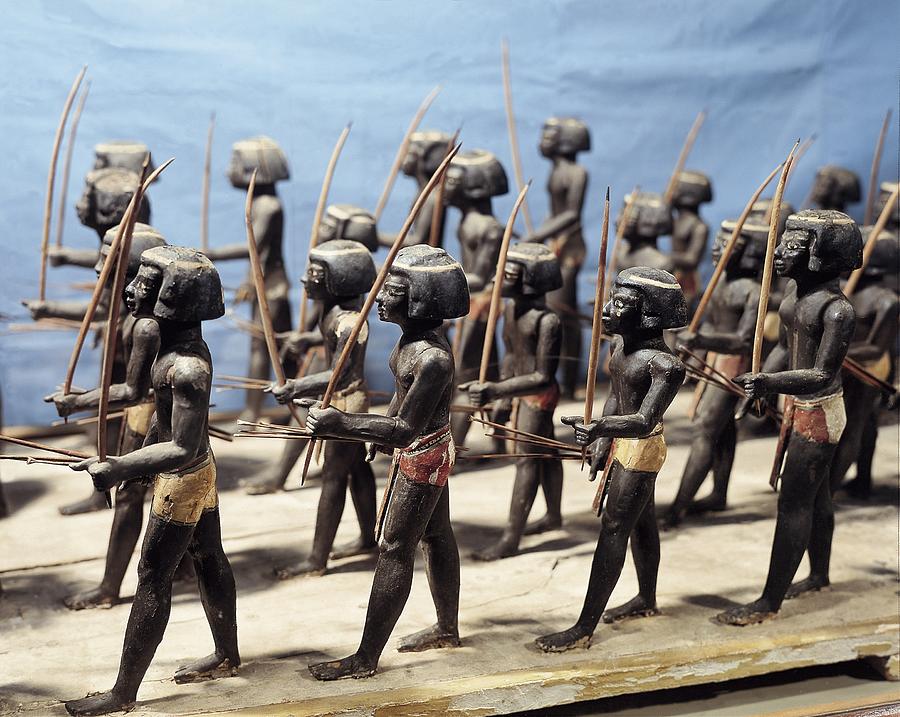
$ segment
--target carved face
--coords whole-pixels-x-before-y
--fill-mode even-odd
[[[309,297],[314,300],[320,300],[329,298],[330,296],[327,286],[327,268],[315,260],[311,260],[306,273],[302,281]]]
[[[722,231],[720,230],[715,237],[711,253],[712,260],[714,265],[718,265],[723,255],[731,235],[731,231]],[[746,244],[746,238],[741,234],[736,238],[735,245],[728,263],[725,268],[726,271],[732,271],[738,267],[742,258]]]
[[[407,320],[408,316],[409,290],[408,282],[405,278],[390,274],[376,297],[379,319],[386,322],[401,324]]]
[[[80,222],[84,225],[92,228],[92,221],[94,212],[93,189],[91,182],[86,182],[82,193],[75,206],[77,215]]]
[[[451,165],[447,169],[445,173],[443,200],[445,205],[450,206],[457,206],[464,201],[464,195],[465,169]]]
[[[125,302],[131,312],[136,316],[153,317],[162,282],[162,273],[158,268],[144,264],[142,264],[135,278],[125,289]]]
[[[615,286],[612,291],[608,302],[604,307],[602,317],[604,328],[610,333],[623,335],[632,333],[640,329],[643,298],[639,292],[631,288]]]
[[[544,125],[541,138],[539,145],[539,150],[542,155],[547,158],[551,158],[557,154],[559,146],[561,129],[558,125]]]
[[[774,268],[780,276],[797,279],[805,274],[808,270],[812,237],[808,231],[793,229],[783,233],[774,255]]]
[[[422,147],[420,143],[416,142],[411,142],[408,146],[407,151],[401,163],[401,170],[405,176],[416,177],[422,158]]]
[[[517,297],[522,295],[522,288],[523,268],[520,263],[508,260],[505,266],[501,290],[501,296],[509,298]]]
[[[326,213],[323,216],[319,226],[319,243],[323,243],[338,238],[338,222],[334,217]]]

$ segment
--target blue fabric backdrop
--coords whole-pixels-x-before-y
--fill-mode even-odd
[[[211,244],[243,241],[242,196],[224,178],[231,141],[262,132],[278,139],[291,160],[293,177],[280,189],[287,211],[287,260],[293,278],[302,268],[314,205],[330,149],[344,123],[355,121],[333,184],[331,199],[373,207],[402,133],[419,101],[436,83],[444,86],[424,125],[451,131],[462,123],[465,147],[495,150],[511,173],[502,99],[499,40],[506,35],[511,43],[514,92],[525,174],[538,182],[529,204],[537,221],[545,214],[547,163],[536,150],[542,120],[553,114],[574,114],[592,127],[594,150],[584,158],[593,176],[585,215],[591,267],[596,260],[603,189],[610,183],[616,204],[635,183],[660,191],[670,173],[686,131],[701,107],[710,113],[688,164],[713,176],[716,197],[703,213],[712,224],[737,213],[754,187],[785,154],[794,139],[816,132],[819,139],[797,167],[787,197],[801,204],[817,165],[838,162],[867,177],[874,141],[886,108],[897,105],[897,35],[900,5],[893,0],[830,0],[594,2],[589,0],[420,2],[415,0],[287,2],[62,1],[7,4],[0,32],[3,170],[0,174],[0,287],[0,313],[24,321],[19,298],[36,295],[44,182],[54,129],[66,91],[79,67],[86,62],[93,85],[75,149],[65,240],[68,246],[96,246],[94,236],[79,225],[72,209],[96,141],[131,137],[148,143],[158,161],[173,155],[178,159],[151,192],[155,224],[173,244],[197,245],[203,151],[209,113],[217,112],[211,207]],[[8,423],[49,423],[56,413],[39,399],[62,379],[73,333],[4,334],[0,366]],[[206,328],[219,372],[245,373],[248,340],[223,319]],[[373,388],[390,389],[385,356],[397,334],[390,326],[374,331],[368,361]],[[400,177],[383,219],[383,230],[397,230],[414,195],[413,183]],[[49,295],[54,298],[85,297],[69,285],[92,277],[84,269],[50,269]],[[882,178],[897,178],[897,114],[882,164]],[[86,351],[75,383],[89,387],[96,383],[98,351]],[[224,283],[236,286],[246,266],[222,264]],[[593,270],[583,272],[582,298],[592,293]],[[216,394],[219,407],[236,405],[238,394]],[[507,216],[513,196],[497,201],[498,217]]]

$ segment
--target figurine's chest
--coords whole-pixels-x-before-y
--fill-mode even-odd
[[[496,220],[492,217],[473,213],[466,216],[460,224],[458,232],[458,239],[463,248],[470,251],[475,251],[484,240],[488,232],[497,226]]]
[[[539,330],[539,324],[543,312],[532,310],[525,311],[521,316],[515,317],[515,310],[511,307],[507,310],[504,322],[504,340],[513,353],[518,364],[524,359],[533,365],[538,346]]]
[[[619,344],[614,349],[609,362],[610,375],[613,390],[620,402],[620,407],[630,412],[634,409],[634,404],[636,400],[646,394],[650,382],[649,369],[649,363],[642,351],[626,355]]]
[[[570,179],[567,172],[563,169],[554,169],[549,175],[546,188],[552,200],[559,201],[564,200],[570,184]]]
[[[743,314],[746,306],[748,294],[753,288],[746,279],[738,279],[734,281],[720,282],[713,293],[711,316],[713,320],[713,324],[716,328],[728,330],[735,328]]]

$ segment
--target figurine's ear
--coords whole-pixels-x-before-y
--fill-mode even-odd
[[[661,328],[662,324],[662,319],[660,316],[652,315],[644,315],[642,319],[642,327],[646,329],[651,329],[653,330]]]

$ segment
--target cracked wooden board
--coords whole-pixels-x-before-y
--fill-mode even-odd
[[[401,655],[393,649],[398,638],[431,623],[434,617],[426,580],[419,563],[410,600],[382,659],[379,674],[368,680],[318,683],[307,673],[307,663],[349,654],[358,643],[371,577],[371,560],[360,558],[337,562],[327,577],[276,583],[268,576],[272,567],[299,558],[310,546],[318,487],[261,497],[244,496],[225,475],[221,500],[225,546],[235,569],[238,586],[239,632],[244,663],[239,677],[195,685],[175,685],[170,677],[180,664],[209,651],[210,635],[194,588],[177,587],[170,625],[140,692],[136,715],[168,715],[240,711],[244,714],[482,715],[765,673],[801,666],[897,653],[897,493],[884,470],[896,463],[897,434],[894,426],[882,428],[876,464],[880,498],[869,505],[839,504],[831,590],[786,603],[777,620],[743,629],[718,625],[710,619],[728,605],[756,598],[765,578],[776,503],[759,456],[771,456],[774,438],[739,443],[731,510],[663,535],[659,590],[660,616],[598,628],[592,649],[548,656],[529,646],[536,636],[569,626],[580,609],[596,535],[596,520],[588,510],[595,487],[567,464],[564,497],[565,530],[527,538],[520,556],[493,564],[473,563],[467,553],[496,537],[506,514],[514,467],[458,474],[451,479],[451,502],[462,558],[461,649]],[[34,473],[4,466],[4,482],[15,497],[16,512],[0,526],[0,576],[7,593],[0,606],[0,711],[63,715],[61,701],[110,687],[115,677],[129,605],[72,614],[60,606],[60,598],[100,577],[109,513],[61,519],[54,507],[84,493],[85,483],[63,468]],[[222,472],[251,471],[279,449],[277,442],[249,441],[216,448]],[[672,420],[669,459],[658,480],[658,503],[665,504],[674,493],[686,456],[689,427]],[[630,559],[610,603],[620,604],[637,590]],[[354,537],[356,522],[348,503],[337,543]],[[133,594],[135,561],[122,594]],[[534,518],[544,509],[539,497]]]

